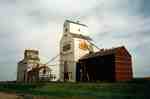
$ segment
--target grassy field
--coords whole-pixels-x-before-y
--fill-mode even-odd
[[[49,96],[66,97],[71,96],[78,97],[76,96],[85,97],[92,97],[91,99],[95,99],[93,97],[96,99],[99,99],[99,97],[102,97],[102,99],[118,98],[123,99],[150,99],[150,81],[140,80],[136,81],[124,82],[110,83],[106,82],[92,83],[47,83],[29,84],[11,83],[1,83],[0,86],[0,91],[7,92],[14,92],[20,94],[29,94],[36,95]]]

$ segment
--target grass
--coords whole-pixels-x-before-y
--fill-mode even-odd
[[[0,91],[11,92],[15,92],[21,94],[27,94],[47,96],[52,96],[65,97],[71,96],[90,97],[103,97],[104,99],[109,98],[115,97],[123,99],[129,98],[138,99],[145,99],[150,98],[149,91],[150,85],[150,81],[136,80],[135,81],[125,82],[110,83],[106,82],[92,83],[46,83],[30,84],[12,83],[6,83],[0,84]]]

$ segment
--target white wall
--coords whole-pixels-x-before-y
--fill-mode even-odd
[[[80,25],[72,23],[70,23],[69,26],[70,33],[74,33],[78,34],[89,35],[88,30],[89,29],[85,26]]]
[[[80,41],[81,43],[83,39],[75,38],[74,37],[75,44],[74,51],[75,49],[75,54],[74,58],[75,56],[75,61],[77,61],[83,56],[88,53],[89,53],[89,52],[88,48],[87,50],[84,50],[79,48],[80,44]],[[88,43],[86,39],[85,41],[89,46],[89,41]]]
[[[66,72],[72,72],[72,77],[71,75],[70,81],[74,81],[75,77],[74,74],[73,70],[74,72],[74,42],[71,36],[69,34],[67,37],[65,36],[62,37],[60,44],[60,80],[63,81],[64,79],[64,73],[63,75],[64,71],[64,62],[67,61],[68,65],[68,71]],[[71,49],[67,51],[64,52],[63,50],[63,46],[69,43],[70,43],[71,45]]]

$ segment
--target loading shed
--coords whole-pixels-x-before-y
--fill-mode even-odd
[[[87,54],[80,58],[78,64],[77,62],[76,75],[76,80],[79,81],[87,81],[91,82],[100,81],[124,81],[131,80],[133,78],[132,67],[132,59],[131,55],[124,46],[119,47],[110,49],[101,49],[100,51]]]

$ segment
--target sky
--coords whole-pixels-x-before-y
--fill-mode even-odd
[[[0,62],[0,80],[15,80],[16,78],[17,63],[23,58],[24,49],[29,48],[34,48],[40,50],[40,57],[42,62],[46,62],[46,61],[59,53],[59,43],[63,30],[63,24],[66,19],[75,21],[79,20],[81,23],[86,24],[89,28],[90,35],[96,43],[99,48],[109,48],[116,47],[124,45],[128,49],[132,56],[133,64],[133,69],[134,77],[146,77],[150,76],[150,41],[150,11],[149,13],[150,5],[150,0],[0,0]]]

